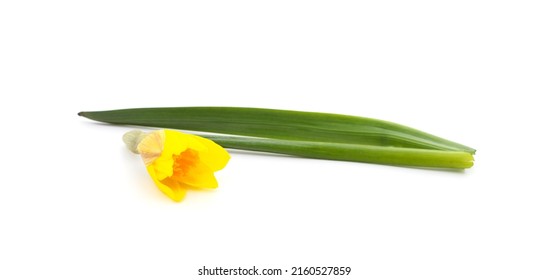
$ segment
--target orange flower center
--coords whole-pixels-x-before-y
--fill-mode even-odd
[[[196,163],[199,159],[199,155],[197,151],[191,149],[187,149],[178,155],[173,155],[174,164],[173,167],[173,176],[176,177],[181,177],[185,176],[188,172]]]

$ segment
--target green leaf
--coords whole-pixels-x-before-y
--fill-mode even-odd
[[[409,127],[386,121],[369,118],[334,114],[254,108],[224,107],[173,107],[169,108],[143,108],[88,112],[80,112],[79,115],[93,120],[116,124],[134,125],[197,131],[285,140],[312,142],[352,144],[385,147],[395,147],[447,151],[458,151],[474,154],[475,149]]]

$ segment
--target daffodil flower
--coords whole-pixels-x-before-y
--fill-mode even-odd
[[[123,141],[132,152],[140,154],[150,176],[161,191],[173,200],[178,202],[183,199],[188,189],[213,189],[219,185],[213,173],[224,168],[230,158],[228,152],[211,140],[200,137],[171,130],[159,130],[149,133],[133,130],[123,135]]]

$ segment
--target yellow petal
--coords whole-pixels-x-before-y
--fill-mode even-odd
[[[182,186],[176,182],[170,179],[164,180],[164,183],[159,180],[158,179],[153,165],[147,166],[147,170],[150,176],[153,180],[157,187],[165,194],[173,200],[177,202],[182,201],[186,193],[186,189]]]
[[[229,161],[230,157],[229,153],[222,147],[211,140],[201,137],[193,135],[189,135],[189,136],[202,144],[206,149],[201,151],[200,152],[200,160],[210,167],[212,171],[217,171],[223,169]]]
[[[193,166],[189,168],[188,172],[184,175],[175,179],[181,183],[197,188],[213,189],[218,187],[218,183],[213,172],[209,166],[201,162],[197,162]]]
[[[164,152],[169,154],[172,155],[177,155],[184,151],[190,146],[189,139],[189,135],[177,131],[169,130],[164,130],[166,137],[164,149]]]
[[[173,167],[174,161],[172,157],[159,157],[150,165],[148,166],[153,166],[154,169],[156,174],[157,178],[161,181],[173,175]]]
[[[161,181],[173,175],[173,167],[174,163],[173,156],[179,154],[184,151],[188,148],[188,142],[184,134],[176,131],[168,130],[161,130],[163,135],[165,135],[163,145],[163,149],[158,157],[156,157],[154,161],[150,162],[154,166],[157,177]]]

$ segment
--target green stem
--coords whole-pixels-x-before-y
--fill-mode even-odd
[[[208,135],[200,135],[213,141],[226,148],[239,149],[283,154],[311,158],[350,161],[405,166],[462,169],[473,167],[473,157],[470,153],[459,151],[444,151],[406,148],[386,147],[367,145],[302,141],[228,136]]]

